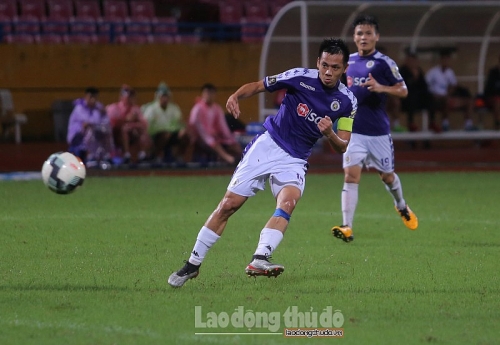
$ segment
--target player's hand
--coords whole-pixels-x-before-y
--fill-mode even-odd
[[[378,83],[372,75],[373,74],[369,73],[369,77],[366,80],[366,82],[360,84],[360,86],[365,87],[370,91],[373,92],[382,92],[381,87],[382,89],[382,85]]]
[[[325,116],[325,117],[320,119],[317,126],[318,126],[318,128],[323,135],[327,136],[333,131],[332,126],[332,121],[330,117],[329,116]]]
[[[233,115],[234,118],[239,118],[240,114],[239,104],[237,96],[234,95],[236,94],[232,94],[228,99],[226,104],[226,108],[229,113]]]

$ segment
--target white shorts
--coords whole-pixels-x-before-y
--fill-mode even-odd
[[[265,189],[265,183],[269,178],[269,184],[272,192],[275,198],[284,186],[292,185],[298,188],[303,193],[305,185],[305,177],[308,165],[307,161],[293,157],[276,144],[267,131],[265,132],[256,139],[254,143],[249,145],[246,149],[242,159],[239,163],[228,186],[227,190],[239,195],[247,197],[253,196],[259,191]]]
[[[351,133],[351,138],[346,151],[343,155],[343,166],[344,168],[357,165],[369,167],[373,167],[380,172],[389,173],[394,171],[394,147],[392,138],[390,134],[381,136],[368,136],[355,133]]]

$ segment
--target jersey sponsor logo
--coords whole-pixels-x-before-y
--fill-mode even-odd
[[[338,111],[340,108],[340,102],[338,100],[334,100],[331,104],[330,108],[331,108],[332,111]]]
[[[371,60],[367,62],[366,65],[367,68],[372,68],[374,66],[375,62],[372,60]]]
[[[308,104],[299,103],[297,107],[297,114],[302,117],[306,117],[310,111],[307,105]]]
[[[267,77],[267,82],[268,86],[272,86],[272,85],[276,84],[277,80],[277,76],[275,75],[273,76],[271,76]]]
[[[309,109],[308,105],[303,103],[299,103],[297,107],[297,113],[300,117],[304,117],[307,120],[315,123],[318,124],[322,116],[318,116],[316,113],[312,112],[312,109]]]
[[[354,86],[358,86],[366,82],[369,78],[367,77],[347,77],[348,87]]]
[[[314,91],[315,91],[315,88],[312,86],[306,84],[302,82],[300,82],[300,86],[301,86],[309,90]]]
[[[351,76],[347,76],[347,86],[350,87],[353,85],[353,78]]]

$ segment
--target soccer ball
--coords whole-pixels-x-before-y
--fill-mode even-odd
[[[58,152],[53,154],[44,162],[41,173],[44,184],[52,191],[58,194],[67,194],[71,193],[79,186],[83,184],[86,174],[86,169],[84,164],[79,158],[68,152]]]

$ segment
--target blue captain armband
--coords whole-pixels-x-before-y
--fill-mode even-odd
[[[353,122],[353,118],[350,118],[342,117],[338,119],[337,124],[337,129],[340,130],[350,132],[352,132]]]
[[[288,221],[289,221],[291,216],[286,212],[282,209],[281,208],[277,208],[274,213],[273,216],[276,217],[281,217]]]

